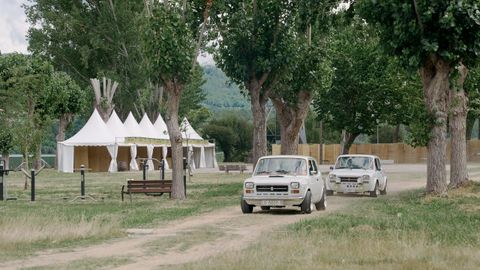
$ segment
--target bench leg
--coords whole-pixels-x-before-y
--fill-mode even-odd
[[[122,186],[121,197],[123,203],[124,200],[124,187],[126,186]]]
[[[132,195],[129,191],[130,202],[132,203]]]

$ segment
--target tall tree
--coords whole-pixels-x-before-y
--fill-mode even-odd
[[[48,58],[57,70],[66,71],[85,91],[90,84],[90,78],[107,77],[119,82],[123,90],[116,95],[114,102],[117,106],[117,110],[127,113],[133,109],[138,99],[138,90],[149,86],[145,71],[149,59],[144,57],[141,51],[141,38],[139,34],[139,22],[143,15],[144,1],[140,0],[123,1],[113,0],[96,0],[92,1],[72,0],[30,0],[29,4],[25,5],[27,18],[32,26],[28,31],[29,50],[34,53]]]
[[[277,81],[279,74],[287,63],[290,56],[290,51],[292,47],[292,32],[289,27],[294,17],[294,2],[286,0],[239,1],[233,0],[225,0],[220,8],[221,13],[214,17],[218,37],[213,44],[216,48],[214,57],[218,65],[232,80],[242,86],[248,94],[250,99],[254,125],[252,152],[254,164],[262,156],[267,155],[266,122],[267,113],[266,109],[269,93]]]
[[[381,43],[392,53],[401,57],[406,65],[418,68],[423,84],[425,106],[434,119],[434,124],[430,134],[430,139],[428,144],[427,193],[438,194],[445,193],[447,189],[446,170],[446,126],[448,111],[448,98],[450,90],[454,91],[453,95],[459,97],[456,105],[461,116],[450,120],[456,121],[462,119],[464,112],[466,99],[461,96],[463,87],[452,87],[450,83],[457,76],[456,68],[461,62],[468,68],[471,64],[480,54],[480,12],[477,0],[458,1],[452,0],[430,2],[413,0],[408,2],[397,0],[380,1],[368,0],[362,0],[355,4],[367,22],[375,24],[381,31]],[[449,179],[454,183],[461,183],[466,172],[454,171],[467,169],[463,164],[455,164],[457,160],[452,160],[451,176],[458,177]],[[466,155],[457,151],[464,151],[462,147],[458,149],[452,149],[452,156]],[[454,135],[451,140],[460,140]],[[459,130],[458,134],[465,131]]]
[[[201,30],[207,24],[212,1],[179,1],[157,2],[151,3],[147,0],[143,39],[145,55],[150,61],[150,75],[153,82],[161,84],[167,95],[167,108],[165,118],[171,142],[173,168],[172,169],[172,199],[185,199],[185,193],[183,182],[183,162],[182,135],[180,131],[178,115],[179,111],[179,101],[186,84],[191,80],[201,42],[202,35]]]
[[[328,53],[327,43],[329,27],[334,15],[332,11],[340,1],[331,0],[327,1],[317,1],[304,0],[296,2],[294,20],[289,29],[295,33],[291,41],[292,45],[289,57],[284,60],[287,64],[279,77],[279,81],[273,88],[269,96],[279,117],[281,140],[281,154],[297,154],[298,149],[299,133],[310,109],[310,104],[316,92],[321,91],[330,86],[332,73]]]
[[[30,153],[34,153],[36,162],[35,167],[39,168],[41,145],[47,128],[51,123],[48,106],[45,102],[46,88],[49,82],[53,69],[49,63],[37,57],[17,54],[11,54],[0,58],[0,94],[8,106],[5,110],[7,121],[14,121],[13,132],[16,143],[19,147],[23,155],[24,161],[28,170],[29,162],[28,157]]]
[[[314,107],[319,119],[338,131],[343,131],[342,142],[344,155],[348,153],[351,146],[359,134],[371,134],[375,132],[377,125],[388,121],[390,124],[407,123],[411,117],[413,112],[411,108],[420,97],[415,83],[406,72],[397,69],[395,60],[384,54],[379,46],[377,33],[374,29],[363,23],[360,18],[356,17],[338,27],[336,32],[332,36],[331,49],[331,55],[334,72],[331,88],[320,92],[314,102]]]

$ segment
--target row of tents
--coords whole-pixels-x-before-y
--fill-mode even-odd
[[[95,109],[87,122],[74,136],[57,144],[58,162],[58,170],[64,172],[72,172],[82,165],[94,172],[115,172],[121,170],[138,170],[142,160],[147,160],[148,169],[153,170],[159,166],[160,162],[164,161],[166,169],[171,168],[171,155],[170,140],[166,124],[160,114],[153,125],[146,113],[138,124],[131,111],[123,123],[114,110],[106,123]],[[184,155],[193,169],[198,168],[217,167],[215,155],[215,144],[203,139],[193,128],[185,117],[180,126],[183,139],[183,145]]]

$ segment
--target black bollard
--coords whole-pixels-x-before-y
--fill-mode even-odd
[[[32,202],[35,201],[35,170],[33,169],[31,169],[31,200]]]
[[[184,156],[183,161],[183,167],[184,173],[183,177],[184,187],[184,193],[186,199],[187,196],[186,180],[186,172],[187,164],[187,160]]]
[[[146,176],[147,178],[146,174],[148,166],[147,164],[147,160],[144,160],[143,165],[143,180],[146,180]]]
[[[164,180],[165,178],[165,161],[166,160],[162,159],[161,164],[161,180]]]
[[[83,164],[80,166],[81,182],[81,194],[83,200],[85,196],[85,166]]]
[[[3,201],[4,199],[4,165],[2,164],[0,164],[0,201]]]

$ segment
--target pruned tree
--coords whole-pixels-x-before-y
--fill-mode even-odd
[[[462,64],[469,68],[474,60],[480,55],[480,12],[477,0],[458,1],[454,0],[436,1],[411,1],[389,0],[382,1],[368,0],[360,0],[354,4],[367,22],[376,26],[381,32],[381,44],[391,53],[400,57],[406,66],[417,68],[423,84],[425,107],[434,120],[428,144],[427,173],[427,192],[433,194],[444,194],[447,190],[446,165],[446,142],[447,120],[449,109],[449,94],[457,101],[450,103],[450,110],[455,111],[455,117],[451,118],[452,122],[462,121],[466,115],[466,100],[462,85],[463,77],[462,72],[458,72],[457,66]],[[452,148],[451,167],[451,182],[454,187],[466,181],[466,167],[463,159],[456,158],[466,155],[464,144],[464,125],[452,123],[453,127],[452,140],[456,146]]]
[[[267,129],[266,120],[267,115],[266,106],[270,92],[277,81],[279,74],[288,62],[292,45],[292,31],[290,31],[290,24],[294,19],[294,1],[282,0],[243,1],[225,0],[220,8],[220,14],[214,17],[218,37],[212,45],[216,48],[214,56],[216,62],[231,80],[241,85],[248,94],[250,99],[254,126],[252,152],[254,164],[262,156],[267,155],[267,144],[266,133]]]
[[[150,75],[152,82],[161,84],[167,96],[167,106],[165,118],[170,138],[172,153],[172,199],[185,199],[185,192],[183,184],[183,162],[182,135],[180,131],[178,118],[180,97],[186,86],[191,80],[196,63],[196,57],[202,41],[202,35],[201,30],[208,21],[210,11],[212,7],[212,1],[178,1],[154,2],[146,1],[145,9],[146,17],[144,23],[143,35],[144,51],[146,58],[150,59]]]
[[[95,96],[95,107],[104,121],[107,122],[115,106],[113,102],[113,98],[118,87],[118,82],[103,77],[102,82],[98,79],[91,79],[91,84],[93,88]]]
[[[330,44],[331,48],[330,52],[333,66],[333,77],[331,87],[319,92],[314,101],[314,107],[319,119],[337,131],[342,133],[341,143],[342,147],[342,153],[347,154],[355,139],[361,134],[369,135],[375,132],[377,126],[381,123],[389,122],[391,124],[408,123],[415,113],[415,106],[421,98],[418,84],[409,76],[408,72],[397,68],[395,59],[385,54],[379,46],[376,30],[363,23],[360,18],[355,17],[345,21],[337,26],[337,30],[332,35]]]

